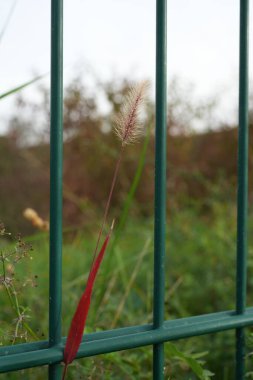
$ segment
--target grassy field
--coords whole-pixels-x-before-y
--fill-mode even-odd
[[[192,206],[183,210],[173,210],[168,217],[166,272],[166,318],[177,318],[225,310],[233,309],[235,304],[235,273],[236,209],[230,202],[213,202],[207,215],[198,208]],[[138,220],[132,219],[121,232],[120,239],[111,242],[97,279],[87,324],[87,332],[152,322],[153,266],[153,220]],[[205,367],[214,373],[214,378],[220,380],[232,380],[234,365],[234,331],[217,334],[166,344],[166,379],[197,379],[189,365],[192,360],[200,358],[206,362]],[[48,332],[48,235],[42,234],[29,238],[34,248],[31,259],[25,259],[16,265],[16,279],[20,284],[18,297],[20,304],[30,309],[29,325],[41,339],[46,339]],[[86,281],[96,238],[97,226],[88,226],[85,231],[65,232],[63,252],[63,309],[62,316],[63,334],[66,335],[72,315]],[[81,360],[70,366],[69,379],[151,379],[152,348],[148,347]],[[10,332],[15,329],[14,315],[4,291],[1,291],[1,308],[4,318],[2,331],[7,325]],[[37,368],[21,372],[23,379],[45,379],[46,368]],[[253,283],[252,268],[253,264],[252,257],[253,240],[250,235],[248,295],[251,294]],[[4,379],[19,379],[20,373],[0,375]],[[28,277],[34,280],[33,286],[21,287]],[[253,227],[253,214],[250,214],[250,227]],[[251,370],[252,366],[248,358],[246,367]],[[3,340],[4,345],[8,343],[10,336]]]

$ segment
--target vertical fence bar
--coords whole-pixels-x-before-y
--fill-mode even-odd
[[[156,5],[156,132],[155,155],[155,219],[154,242],[154,328],[162,328],[164,321],[164,299],[165,275],[164,271],[165,251],[166,215],[166,152],[167,130],[167,79],[167,0],[157,0]],[[153,347],[153,379],[160,380],[164,378],[164,344],[155,344]]]
[[[51,0],[51,117],[50,148],[50,268],[49,323],[49,339],[50,347],[59,344],[61,340],[61,306],[62,298],[61,294],[62,274],[62,178],[63,144],[62,140],[63,118],[63,45],[63,0]],[[49,380],[59,380],[61,377],[61,364],[49,365]]]
[[[249,4],[248,0],[240,0],[240,47],[239,51],[240,57],[239,80],[239,119],[238,142],[238,194],[237,203],[238,207],[237,218],[237,272],[236,295],[236,308],[237,314],[244,314],[246,306],[246,292],[247,270],[247,235],[248,191],[248,30],[249,8]],[[245,373],[245,344],[244,329],[240,328],[236,330],[236,379],[240,380],[244,379]]]

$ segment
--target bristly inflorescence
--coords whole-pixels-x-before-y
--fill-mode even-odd
[[[122,106],[121,111],[119,115],[115,117],[115,131],[117,135],[120,139],[123,146],[127,144],[135,141],[143,132],[143,126],[139,120],[139,115],[141,107],[143,103],[148,86],[148,81],[144,81],[132,88],[131,88],[127,96],[126,100]]]
[[[66,376],[68,366],[75,358],[82,340],[84,329],[90,306],[93,288],[97,273],[102,261],[110,238],[114,223],[112,223],[111,230],[107,235],[101,248],[99,245],[107,220],[107,218],[115,185],[121,162],[124,146],[129,143],[134,141],[142,132],[142,126],[139,120],[140,107],[143,102],[147,86],[147,82],[142,82],[138,85],[130,90],[125,103],[124,103],[120,114],[115,120],[115,129],[117,134],[121,141],[122,145],[116,164],[108,197],[101,226],[99,232],[95,249],[93,254],[93,258],[87,282],[86,287],[80,299],[74,314],[68,334],[66,344],[64,351],[64,360],[65,365],[63,371],[62,380],[64,380]],[[31,213],[34,220],[34,212],[29,211],[29,217]]]

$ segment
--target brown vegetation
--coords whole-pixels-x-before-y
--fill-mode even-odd
[[[64,225],[79,225],[93,220],[96,213],[104,209],[105,195],[110,186],[118,144],[117,138],[108,127],[112,122],[111,116],[101,116],[94,97],[88,96],[84,87],[77,81],[69,85],[65,95],[64,128]],[[213,187],[218,186],[225,199],[236,196],[237,160],[237,128],[233,127],[202,133],[187,133],[170,109],[168,133],[168,202],[173,205],[182,205],[190,200],[198,199],[207,200]],[[0,209],[0,217],[9,229],[29,234],[33,229],[28,222],[24,222],[22,214],[26,207],[34,208],[43,219],[47,220],[49,212],[49,148],[46,127],[41,135],[43,138],[37,139],[35,143],[29,144],[22,142],[22,131],[26,130],[27,123],[21,118],[14,117],[10,123],[10,134],[0,138]],[[151,133],[144,172],[136,194],[136,200],[133,213],[144,216],[152,214],[153,198],[154,155],[154,139]],[[118,180],[118,190],[113,200],[113,207],[121,204],[134,176],[142,143],[128,147],[128,155],[123,159],[121,174]],[[129,85],[124,82],[120,89],[107,85],[105,92],[112,111],[118,111],[123,96]],[[250,174],[253,167],[253,148],[250,148]],[[152,115],[153,105],[147,104],[148,115]],[[146,121],[147,125],[152,125],[154,117],[150,116]],[[250,176],[250,194],[253,189],[253,181]],[[24,108],[24,103],[19,100],[19,104]],[[250,127],[250,136],[253,133]]]

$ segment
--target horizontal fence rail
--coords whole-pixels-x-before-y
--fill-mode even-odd
[[[238,152],[238,185],[237,250],[236,307],[235,311],[224,311],[173,320],[164,321],[165,263],[166,199],[166,181],[167,93],[167,0],[156,0],[156,119],[155,188],[154,271],[154,298],[153,323],[149,325],[132,326],[84,335],[76,358],[86,357],[146,346],[153,346],[153,380],[164,380],[164,343],[171,341],[230,330],[236,330],[236,367],[235,380],[245,379],[245,338],[244,327],[253,326],[253,307],[246,308],[247,259],[248,160],[248,60],[249,0],[240,0],[240,36],[239,105]],[[51,0],[51,142],[51,153],[50,170],[51,176],[50,197],[50,269],[49,324],[49,339],[45,341],[0,347],[0,374],[45,365],[49,365],[48,380],[61,380],[63,351],[66,340],[61,334],[62,252],[62,209],[63,121],[63,98],[62,94],[63,80],[63,0]]]
[[[88,334],[84,337],[77,355],[78,358],[92,356],[117,351],[129,349],[176,340],[234,329],[253,325],[253,308],[247,308],[244,314],[239,315],[234,311],[219,312],[210,314],[179,319],[164,322],[163,327],[154,329],[152,325],[135,326]],[[59,346],[48,348],[48,341],[33,343],[22,344],[15,346],[0,348],[0,372],[5,372],[49,364],[58,363],[63,359],[63,349],[65,341],[64,338]]]

